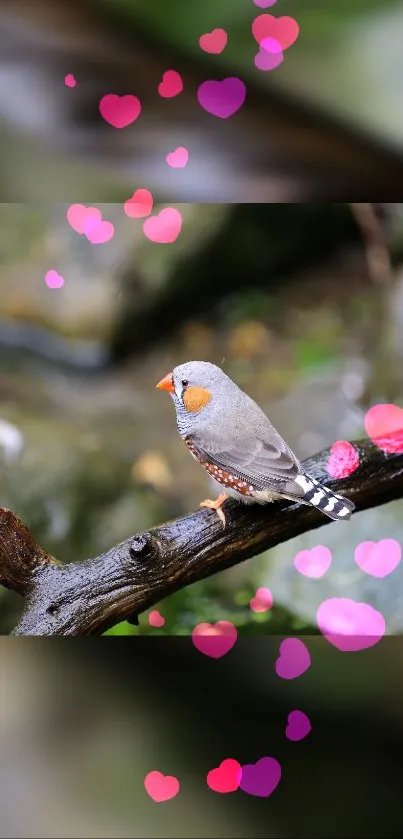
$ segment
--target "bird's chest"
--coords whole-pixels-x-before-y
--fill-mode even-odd
[[[244,496],[252,496],[254,490],[253,486],[236,475],[224,469],[205,459],[200,453],[197,448],[193,443],[190,437],[183,437],[183,439],[193,457],[199,462],[215,481],[228,490],[231,490]]]

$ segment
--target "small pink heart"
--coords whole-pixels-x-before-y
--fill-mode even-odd
[[[56,270],[52,269],[46,273],[45,278],[45,282],[48,288],[54,289],[58,289],[63,287],[65,280]]]
[[[87,219],[92,218],[100,220],[102,219],[102,215],[99,209],[92,207],[88,208],[80,204],[74,204],[69,207],[67,211],[67,218],[68,222],[73,229],[80,234],[84,234],[84,227]]]
[[[149,615],[148,617],[149,625],[155,628],[159,628],[165,625],[165,619],[160,613],[158,610],[153,610]]]
[[[299,551],[294,558],[294,565],[297,571],[305,576],[314,579],[318,579],[322,577],[330,567],[332,560],[332,556],[331,552],[327,547],[319,545],[312,549]]]
[[[274,5],[278,1],[276,0],[253,0],[254,4],[259,7],[262,8],[266,8]]]
[[[257,613],[265,612],[272,608],[273,604],[273,596],[271,592],[268,588],[260,587],[256,592],[255,596],[251,599],[249,604],[251,609],[252,610]]]
[[[311,732],[311,724],[308,716],[303,711],[295,710],[288,715],[288,722],[285,733],[288,739],[295,742],[302,740]]]
[[[64,79],[64,81],[65,85],[71,88],[76,86],[76,80],[73,74],[67,74]]]
[[[322,602],[317,611],[317,624],[322,634],[333,646],[342,651],[357,651],[369,648],[379,642],[386,632],[386,625],[382,614],[366,603],[360,603],[348,598],[331,598]]]
[[[269,52],[264,49],[260,48],[259,52],[255,56],[254,61],[256,68],[264,72],[272,70],[277,68],[283,61],[283,52]]]
[[[372,442],[382,450],[387,453],[403,453],[403,409],[393,404],[379,404],[372,407],[367,413],[365,419],[365,429]]]
[[[402,554],[401,544],[393,538],[387,538],[376,542],[368,541],[364,541],[358,545],[355,551],[355,561],[362,571],[372,576],[379,578],[383,578],[392,573],[400,563]]]
[[[269,14],[262,14],[255,18],[252,24],[252,33],[256,41],[260,44],[264,38],[269,37],[276,39],[284,50],[291,46],[297,40],[299,33],[299,25],[292,17],[286,16],[277,18]]]
[[[144,784],[147,794],[156,802],[163,802],[172,799],[178,794],[180,786],[179,781],[175,776],[166,776],[162,773],[158,771],[151,771],[146,776],[144,780]]]
[[[220,658],[231,650],[237,639],[237,631],[235,627],[231,622],[225,621],[219,621],[215,624],[203,623],[198,624],[193,630],[192,635],[192,640],[196,648],[203,654],[213,658]]]
[[[133,218],[143,218],[147,216],[152,212],[153,204],[153,198],[151,193],[146,189],[137,189],[131,198],[126,201],[124,205],[124,211],[127,216]]]
[[[89,241],[93,244],[105,243],[111,239],[114,234],[114,226],[111,222],[103,221],[94,217],[87,217],[84,223],[84,233]]]
[[[210,32],[203,34],[199,39],[199,46],[204,51],[211,54],[220,54],[226,47],[228,38],[225,29],[217,28]]]
[[[130,94],[121,96],[114,94],[106,94],[100,101],[99,108],[102,116],[106,122],[119,129],[126,127],[134,122],[139,116],[141,112],[141,101],[135,96]]]
[[[327,464],[327,470],[330,476],[336,478],[342,478],[347,477],[351,474],[358,468],[360,462],[358,450],[352,444],[347,441],[336,441],[331,448],[331,455]]]
[[[173,168],[181,168],[185,167],[188,161],[189,154],[186,148],[182,147],[178,147],[177,149],[170,153],[166,157],[166,162]]]
[[[173,98],[182,92],[183,88],[183,82],[182,78],[178,72],[173,70],[169,70],[163,73],[162,81],[158,84],[158,92],[161,97],[166,98]]]
[[[311,660],[309,652],[306,646],[301,640],[294,638],[287,638],[280,645],[280,655],[276,662],[275,666],[276,672],[279,677],[287,680],[297,678],[303,674],[311,666]]]
[[[143,224],[143,231],[145,236],[151,241],[157,243],[173,243],[178,237],[182,227],[182,218],[180,212],[173,208],[166,208],[157,215],[149,217]]]

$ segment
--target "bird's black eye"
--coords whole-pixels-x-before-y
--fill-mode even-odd
[[[181,385],[182,383],[182,387],[187,387],[189,383],[188,380],[182,380]]]

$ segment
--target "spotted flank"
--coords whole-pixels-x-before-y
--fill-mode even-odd
[[[349,520],[355,507],[351,501],[337,494],[314,479],[305,475],[300,475],[294,479],[304,492],[303,501],[312,505],[318,509],[330,518],[334,520]]]

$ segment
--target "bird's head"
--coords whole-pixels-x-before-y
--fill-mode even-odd
[[[177,410],[184,411],[191,415],[201,412],[210,405],[216,396],[220,395],[229,380],[225,373],[217,366],[208,362],[200,361],[191,361],[176,367],[159,382],[156,387],[171,394]]]

